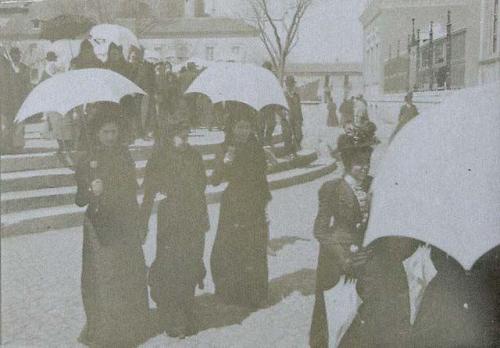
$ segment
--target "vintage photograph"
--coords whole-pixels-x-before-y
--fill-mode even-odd
[[[1,269],[0,346],[16,348],[90,347],[95,348],[178,347],[219,348],[500,348],[500,0],[0,0],[1,232]]]

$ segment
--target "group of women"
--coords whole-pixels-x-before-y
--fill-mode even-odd
[[[184,337],[197,331],[194,296],[196,287],[203,288],[206,271],[203,259],[206,233],[210,227],[205,192],[208,181],[202,157],[188,142],[189,127],[182,121],[169,127],[166,139],[155,147],[146,167],[143,202],[140,206],[137,200],[138,187],[134,162],[128,149],[120,140],[121,125],[119,104],[100,103],[90,130],[95,145],[76,167],[77,192],[76,205],[87,206],[84,223],[82,278],[82,298],[87,321],[79,339],[82,343],[97,347],[133,347],[152,335],[151,328],[156,327],[174,337]],[[267,253],[268,227],[265,210],[271,197],[266,177],[265,155],[252,130],[252,109],[242,104],[233,116],[234,121],[216,158],[216,167],[210,181],[215,185],[227,182],[222,198],[219,222],[211,258],[211,268],[217,297],[227,304],[253,308],[258,308],[266,303],[268,282]],[[142,245],[147,236],[148,224],[155,198],[159,194],[163,194],[158,209],[156,257],[148,272],[145,262]],[[158,324],[152,324],[148,301],[148,286],[158,309]]]

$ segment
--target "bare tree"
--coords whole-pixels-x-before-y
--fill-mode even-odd
[[[272,0],[248,0],[252,9],[253,16],[250,20],[255,23],[259,33],[259,36],[268,54],[273,67],[276,72],[281,83],[283,83],[287,59],[298,41],[298,33],[301,21],[313,0],[293,0],[289,1],[289,5],[282,9],[276,15],[271,7],[273,2]]]

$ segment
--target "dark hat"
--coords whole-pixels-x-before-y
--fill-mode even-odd
[[[121,108],[119,104],[111,102],[100,102],[95,104],[97,109],[96,114],[93,119],[91,123],[91,127],[92,133],[97,134],[101,128],[105,125],[109,123],[114,123],[122,127],[121,112]]]
[[[411,91],[407,93],[404,99],[406,100],[404,101],[411,101],[413,98],[413,91],[412,93]]]
[[[48,52],[47,52],[46,56],[46,60],[50,62],[52,62],[57,61],[57,57],[58,58],[55,52],[51,51],[50,51]]]
[[[296,84],[296,80],[295,80],[294,76],[290,75],[288,75],[285,80],[285,84],[289,86],[294,86]]]
[[[337,144],[337,147],[340,153],[340,156],[345,168],[350,169],[354,163],[369,163],[370,161],[373,150],[371,146],[364,144],[360,145],[356,144],[350,136],[344,134],[339,137]]]

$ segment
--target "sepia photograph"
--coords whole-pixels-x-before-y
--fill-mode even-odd
[[[234,348],[500,348],[500,0],[0,0],[0,197],[1,203],[0,346],[16,348]]]

